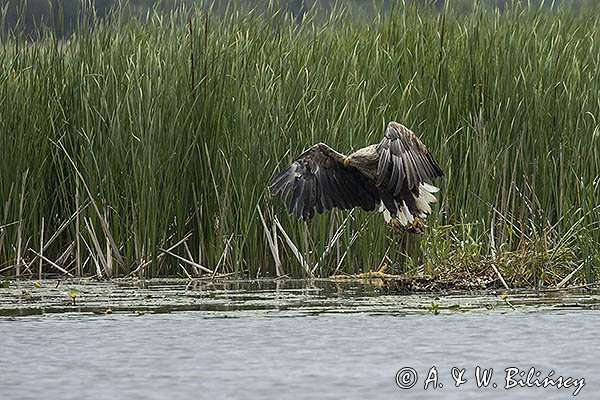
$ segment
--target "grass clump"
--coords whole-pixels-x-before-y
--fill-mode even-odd
[[[599,17],[580,8],[523,6],[520,1],[502,8],[437,9],[409,3],[366,17],[342,9],[323,15],[315,6],[300,20],[275,8],[214,12],[201,6],[126,16],[118,11],[104,19],[85,19],[67,39],[45,30],[34,43],[15,30],[3,36],[0,57],[0,272],[3,276],[82,275],[102,277],[123,276],[318,276],[376,270],[385,262],[404,272],[468,270],[493,264],[511,285],[555,284],[573,271],[569,284],[598,279],[600,199],[600,73]],[[359,211],[318,216],[308,225],[293,220],[265,191],[269,179],[308,145],[322,141],[344,152],[378,141],[389,119],[400,121],[418,133],[445,170],[439,207],[432,216],[433,229],[421,239],[397,239],[379,217]]]

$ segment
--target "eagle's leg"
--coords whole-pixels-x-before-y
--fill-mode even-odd
[[[390,222],[389,222],[394,231],[398,232],[398,233],[402,232],[403,225],[400,222],[398,218],[394,215],[390,220]]]
[[[415,216],[412,224],[407,229],[410,233],[421,234],[423,233],[428,226],[418,217]]]

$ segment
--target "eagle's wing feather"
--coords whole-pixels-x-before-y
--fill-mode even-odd
[[[388,175],[389,177],[387,188],[394,196],[400,194],[405,178],[409,190],[418,195],[419,185],[427,180],[443,176],[442,170],[424,145],[411,130],[400,124],[390,121],[382,140],[376,147],[379,158],[376,180],[378,187],[382,185]]]
[[[373,211],[380,201],[379,193],[374,183],[365,176],[357,169],[351,166],[345,167],[343,163],[345,156],[322,143],[313,146],[298,157],[292,164],[277,175],[270,184],[271,195],[280,194],[283,201],[287,204],[289,212],[297,217],[306,220],[312,218],[315,212],[320,213],[333,208],[346,209],[351,209],[358,206],[368,211]]]

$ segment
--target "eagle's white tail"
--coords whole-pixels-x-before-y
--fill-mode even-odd
[[[432,211],[430,204],[436,203],[438,199],[432,194],[438,192],[439,188],[426,183],[421,183],[419,187],[419,193],[418,197],[413,195],[418,212],[417,216],[421,218],[426,218]],[[403,227],[413,223],[414,219],[413,215],[409,210],[405,202],[403,200],[401,204],[397,203],[395,205],[398,210],[397,219]],[[382,202],[379,209],[383,214],[385,220],[388,224],[391,219],[391,215]]]

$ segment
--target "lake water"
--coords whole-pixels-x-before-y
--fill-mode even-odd
[[[102,314],[86,310],[84,296],[71,312],[56,312],[47,297],[43,296],[45,311],[39,315],[16,316],[7,312],[11,293],[0,292],[0,312],[5,316],[0,319],[0,399],[288,399],[357,399],[372,398],[395,399],[437,398],[442,399],[569,399],[598,399],[600,360],[600,320],[597,309],[598,293],[550,294],[533,297],[532,293],[510,294],[510,305],[493,293],[482,295],[450,294],[442,296],[394,296],[353,284],[332,292],[320,285],[309,288],[292,285],[287,289],[271,287],[226,290],[220,287],[186,290],[197,303],[211,306],[187,311],[156,313],[150,311],[140,312],[141,304],[132,302],[131,309]],[[560,377],[569,388],[518,387],[519,373],[527,374],[533,367],[529,385],[550,376],[555,383]],[[478,388],[475,376],[477,368],[494,369],[488,387]],[[125,288],[111,290],[91,285],[88,303],[99,302],[92,293],[110,294]],[[401,389],[396,382],[398,370],[404,369],[398,380],[408,386],[413,368],[417,381],[411,389]],[[220,296],[229,299],[230,307],[214,307]],[[460,380],[461,369],[464,383],[455,388],[455,380]],[[35,301],[29,300],[21,309],[35,306]],[[59,307],[66,307],[67,300],[62,299]],[[24,293],[20,286],[14,293]],[[423,389],[429,377],[428,390]]]

